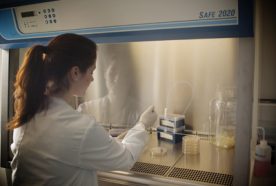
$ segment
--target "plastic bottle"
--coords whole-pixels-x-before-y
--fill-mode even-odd
[[[265,139],[264,134],[263,135],[263,139],[259,141],[261,143],[256,146],[255,157],[254,172],[254,176],[259,177],[267,175],[271,167],[271,154],[272,150],[270,146],[268,145],[266,140]],[[264,129],[262,127],[263,132],[264,133]]]

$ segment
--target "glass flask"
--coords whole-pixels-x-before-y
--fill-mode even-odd
[[[235,139],[236,119],[236,105],[235,88],[225,88],[221,89],[218,89],[216,93],[216,97],[210,101],[209,106],[210,111],[209,113],[211,141],[215,146],[226,148],[230,148],[234,147],[235,143]]]

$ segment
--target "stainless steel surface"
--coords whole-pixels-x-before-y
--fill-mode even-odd
[[[168,177],[182,179],[187,180],[191,180],[199,182],[214,184],[219,185],[224,185],[231,186],[233,182],[233,176],[228,174],[223,174],[219,173],[211,172],[196,170],[182,168],[178,168],[174,167],[168,176]]]
[[[170,167],[171,166],[167,166],[161,165],[148,163],[138,162],[137,161],[131,170],[133,172],[140,173],[145,174],[143,173],[155,175],[165,176],[168,171],[169,171]]]
[[[249,185],[250,175],[250,151],[252,136],[252,109],[253,91],[254,63],[251,61],[254,61],[254,40],[251,38],[239,38],[239,52],[244,55],[239,55],[239,60],[238,58],[239,66],[236,74],[237,78],[237,117],[237,123],[235,137],[237,142],[235,145],[235,159],[234,163],[235,170],[233,171],[234,177],[234,186],[245,185]]]
[[[150,136],[149,142],[145,148],[143,152],[138,160],[138,162],[148,163],[160,165],[169,166],[173,166],[178,159],[182,156],[182,144],[180,143],[176,144],[170,143],[166,141],[161,141],[157,139],[157,134],[156,132],[152,132],[152,133]],[[167,153],[165,155],[161,156],[152,156],[151,153],[151,149],[155,147],[162,147],[167,149]]]
[[[199,155],[187,155],[183,154],[183,155],[175,165],[175,167],[179,168],[183,168],[195,170],[199,170],[203,171],[219,173],[228,174],[233,174],[233,171],[232,167],[233,165],[234,149],[227,149],[219,148],[213,145],[206,140],[201,140],[200,143],[200,151]]]
[[[100,177],[98,180],[98,182],[99,186],[141,186],[146,184],[144,184],[131,182],[129,181],[121,180],[117,179],[115,180],[111,178]]]
[[[9,168],[8,161],[9,146],[8,141],[8,132],[6,129],[6,125],[8,121],[8,107],[9,95],[8,97],[9,85],[9,51],[7,50],[0,49],[1,54],[0,65],[0,114],[1,112],[0,121],[1,125],[0,132],[0,156],[1,160],[0,165],[2,167]]]
[[[234,149],[224,149],[216,147],[205,140],[200,140],[200,154],[196,155],[184,155],[182,152],[182,143],[174,144],[164,141],[157,140],[157,135],[154,131],[150,136],[149,142],[139,159],[132,169],[128,172],[123,171],[101,172],[98,173],[99,179],[122,180],[132,183],[138,183],[148,185],[157,185],[155,186],[168,185],[172,186],[176,185],[231,185],[233,181],[233,166],[232,168]],[[165,156],[152,156],[150,152],[151,148],[159,146],[167,148],[168,152]]]
[[[173,179],[166,177],[141,174],[137,174],[129,172],[114,171],[112,172],[98,172],[98,176],[100,181],[105,181],[103,180],[109,179],[109,182],[117,183],[123,181],[127,182],[130,186],[131,185],[135,183],[139,185],[164,186],[204,186],[210,186],[215,184],[208,183],[194,182],[196,181],[188,180]],[[101,185],[99,186],[105,186],[103,185],[105,184]]]

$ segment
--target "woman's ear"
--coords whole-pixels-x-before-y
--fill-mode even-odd
[[[79,67],[75,66],[71,68],[69,72],[70,80],[74,81],[78,81],[80,77],[81,73]]]

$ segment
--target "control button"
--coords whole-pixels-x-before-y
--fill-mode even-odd
[[[54,14],[52,14],[52,17],[55,18],[57,16]]]
[[[48,9],[48,13],[52,12],[50,11],[52,10]]]
[[[47,15],[44,15],[44,18],[47,19]]]
[[[50,10],[53,12],[55,12],[55,9],[53,8]]]
[[[52,20],[49,20],[50,23],[52,23]]]
[[[55,19],[52,21],[55,23],[58,21]]]
[[[48,20],[45,20],[45,23],[48,24]]]
[[[51,18],[52,18],[51,14],[49,14],[48,17]]]

